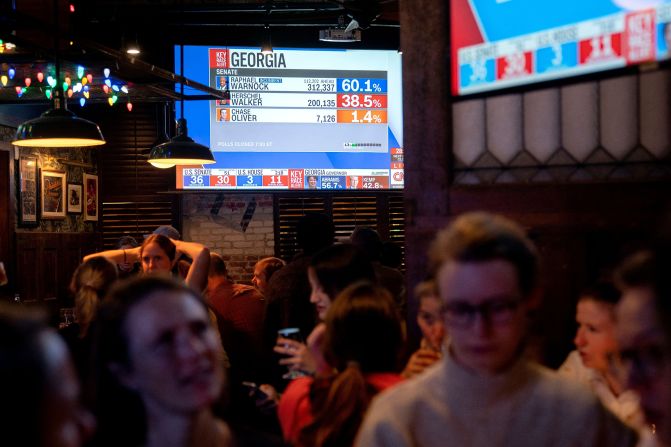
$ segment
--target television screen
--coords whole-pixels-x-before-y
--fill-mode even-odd
[[[194,140],[211,148],[217,163],[201,167],[177,166],[177,189],[267,190],[310,189],[337,190],[370,189],[394,189],[403,187],[401,56],[396,50],[292,49],[275,49],[271,54],[262,54],[259,48],[184,46],[184,76],[223,91],[224,98],[215,100],[186,100],[184,114],[188,124],[189,134]],[[180,67],[180,51],[176,47],[176,67]],[[185,87],[185,94],[198,93]]]
[[[668,58],[671,32],[668,28],[671,20],[671,0],[452,0],[451,6],[452,74],[452,91],[454,95],[464,95],[619,68],[635,64]]]

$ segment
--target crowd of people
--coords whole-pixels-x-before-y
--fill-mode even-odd
[[[501,216],[484,213],[463,214],[436,235],[428,255],[426,278],[413,291],[422,338],[417,347],[408,345],[405,323],[406,291],[402,273],[384,261],[385,245],[374,229],[356,228],[349,241],[335,243],[333,223],[325,214],[307,214],[297,224],[298,255],[288,262],[272,257],[259,260],[247,285],[231,280],[224,257],[195,242],[185,242],[173,227],[160,227],[140,243],[126,236],[113,249],[85,256],[69,284],[74,298],[76,322],[57,330],[47,327],[45,314],[16,305],[0,305],[0,379],[3,384],[2,445],[35,447],[126,446],[196,447],[233,446],[359,447],[446,446],[671,446],[671,247],[662,241],[621,261],[619,267],[577,296],[575,349],[557,371],[540,365],[527,348],[532,322],[542,299],[538,251],[519,225]]]

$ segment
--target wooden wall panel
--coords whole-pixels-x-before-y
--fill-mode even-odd
[[[53,309],[70,305],[68,287],[72,275],[84,255],[91,253],[95,250],[97,235],[93,233],[50,233],[16,232],[17,268],[17,291],[20,295],[22,302],[27,304],[46,305]]]

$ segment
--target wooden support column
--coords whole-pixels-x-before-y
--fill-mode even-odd
[[[436,230],[445,224],[449,211],[449,164],[451,149],[451,111],[449,73],[449,2],[442,0],[400,0],[401,43],[403,58],[404,149],[406,218],[405,236],[406,246],[406,283],[409,294],[408,309],[409,337],[416,341],[419,337],[415,321],[417,304],[412,298],[413,287],[426,275],[426,252]]]

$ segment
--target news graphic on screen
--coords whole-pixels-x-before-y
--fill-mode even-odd
[[[217,163],[203,167],[177,166],[177,189],[267,190],[310,189],[335,190],[372,189],[403,189],[401,55],[395,50],[274,49],[271,54],[263,54],[257,48],[184,46],[185,76],[222,91],[224,98],[207,101],[185,101],[185,113],[190,136],[213,151]]]
[[[671,41],[671,0],[452,0],[451,5],[452,72],[452,94],[465,95],[625,67],[630,65],[670,58],[669,45]]]

